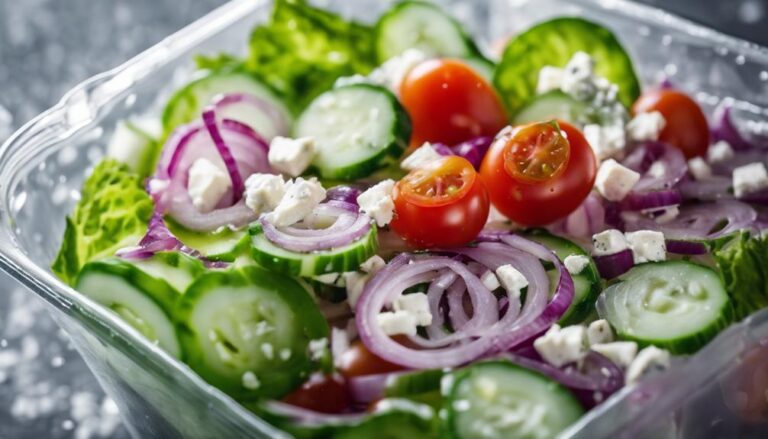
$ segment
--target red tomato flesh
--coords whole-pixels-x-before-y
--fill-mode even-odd
[[[698,104],[688,96],[680,91],[666,89],[662,90],[654,90],[644,93],[634,104],[632,110],[634,114],[657,111],[661,113],[667,123],[660,134],[659,140],[679,148],[687,158],[706,155],[710,140],[709,128],[706,117]]]

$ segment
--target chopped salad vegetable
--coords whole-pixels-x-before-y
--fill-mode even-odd
[[[197,57],[198,66],[206,71],[173,94],[161,117],[164,133],[135,133],[129,120],[121,124],[109,146],[110,156],[87,179],[51,270],[61,279],[110,310],[141,334],[260,416],[297,437],[442,437],[465,438],[554,437],[613,393],[672,363],[669,357],[696,352],[732,322],[768,306],[765,202],[768,198],[764,139],[743,131],[729,107],[718,108],[711,127],[697,101],[668,83],[641,89],[628,53],[608,27],[571,16],[544,22],[510,39],[498,66],[488,60],[460,23],[433,4],[407,0],[391,8],[372,26],[356,23],[298,0],[276,0],[271,20],[252,31],[247,56]]]

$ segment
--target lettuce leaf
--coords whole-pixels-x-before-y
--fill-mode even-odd
[[[81,268],[89,261],[114,254],[117,249],[136,244],[144,234],[153,209],[152,200],[143,189],[141,178],[136,174],[130,172],[127,166],[108,158],[99,164],[84,184],[81,193],[81,199],[72,215],[66,219],[66,228],[59,252],[51,267],[54,274],[70,285],[74,283]]]
[[[346,20],[335,14],[309,6],[304,0],[276,0],[270,22],[253,30],[250,40],[250,52],[243,66],[281,94],[294,111],[301,110],[320,93],[330,88],[338,77],[356,74],[367,74],[375,65],[375,59],[372,28]],[[207,65],[233,66],[232,60],[220,57]]]
[[[720,248],[714,250],[713,254],[716,262],[721,272],[721,276],[733,303],[737,318],[741,319],[758,310],[768,307],[768,236],[756,237],[747,232],[742,232]]]

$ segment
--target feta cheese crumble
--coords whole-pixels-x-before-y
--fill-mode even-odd
[[[529,285],[528,281],[522,273],[510,264],[500,266],[496,270],[496,275],[499,282],[510,295],[514,297],[520,297],[521,290]]]
[[[595,62],[593,58],[585,52],[580,51],[575,53],[569,61],[564,69],[561,84],[561,90],[579,100],[586,100],[592,97],[596,91],[594,71]]]
[[[628,243],[623,233],[615,229],[609,229],[594,235],[592,239],[593,243],[593,255],[598,256],[611,255],[625,250],[629,248]]]
[[[606,357],[622,368],[628,367],[637,354],[638,347],[636,342],[626,341],[618,341],[620,342],[601,343],[595,344],[590,346],[590,349]]]
[[[272,211],[276,208],[285,194],[285,188],[286,184],[282,176],[270,174],[253,174],[245,180],[245,191],[244,196],[246,206],[258,214]]]
[[[307,180],[300,177],[285,184],[285,193],[279,203],[271,213],[269,213],[267,219],[277,227],[284,227],[292,225],[306,218],[314,209],[319,204],[326,198],[326,191],[318,181],[314,178]]]
[[[581,359],[586,352],[586,331],[584,327],[579,325],[569,326],[561,329],[560,325],[554,324],[545,334],[534,341],[534,348],[545,361],[556,367],[561,367],[567,364],[575,362]]]
[[[480,279],[482,283],[488,290],[493,291],[501,287],[501,285],[498,278],[492,271],[488,270],[483,273]]]
[[[221,198],[232,188],[232,184],[229,174],[224,170],[206,158],[199,158],[192,165],[189,170],[188,183],[188,193],[194,206],[199,212],[206,213],[212,211],[221,200]]]
[[[314,158],[316,153],[316,145],[314,137],[304,137],[295,139],[286,137],[276,136],[270,143],[268,155],[268,161],[273,168],[292,177],[296,177],[300,175],[307,169]]]
[[[357,201],[360,207],[360,210],[374,219],[380,228],[390,223],[394,214],[394,203],[391,195],[395,182],[390,179],[382,181],[368,189],[357,197]]]
[[[646,112],[637,114],[626,126],[626,132],[629,139],[635,142],[653,141],[657,141],[661,132],[666,125],[666,121],[662,114],[656,110],[652,112]]]
[[[664,369],[670,367],[670,352],[660,349],[654,346],[648,346],[640,351],[629,365],[626,372],[625,381],[629,384],[637,382],[646,372],[653,368],[657,368]]]
[[[571,275],[577,275],[580,273],[589,265],[590,261],[589,257],[582,255],[568,255],[563,261],[566,268]]]
[[[395,312],[404,311],[413,315],[418,326],[427,326],[431,324],[433,316],[430,311],[429,303],[427,295],[424,293],[411,293],[413,294],[402,295],[393,302],[393,308]]]
[[[721,140],[710,146],[707,152],[708,161],[711,163],[718,163],[727,161],[734,157],[734,152],[730,144],[727,141]]]
[[[712,175],[712,169],[706,162],[703,158],[699,157],[694,157],[688,161],[688,169],[690,173],[695,179],[699,181],[709,179]]]
[[[354,310],[357,302],[366,284],[371,276],[370,274],[357,272],[346,272],[342,276],[346,285],[347,301],[351,308]]]
[[[372,71],[368,77],[369,80],[375,83],[389,88],[395,95],[399,96],[400,86],[407,75],[419,64],[431,58],[425,52],[412,48],[406,50],[399,55],[393,57],[386,61],[380,66]]]
[[[607,320],[603,319],[592,321],[587,328],[587,337],[589,345],[602,344],[613,342],[614,338],[613,332]]]
[[[666,258],[666,248],[665,239],[663,233],[657,231],[641,230],[642,231],[630,232],[625,234],[629,247],[632,251],[635,264],[654,261],[664,261]]]
[[[405,335],[414,336],[417,332],[417,321],[415,315],[406,311],[396,311],[392,312],[382,312],[377,315],[377,323],[384,333],[388,335]]]
[[[586,124],[583,130],[583,134],[598,159],[603,160],[618,156],[621,154],[626,146],[626,139],[623,127],[619,125],[611,125],[603,126],[596,124]]]
[[[640,174],[620,164],[613,159],[609,159],[602,163],[598,171],[595,182],[595,187],[602,196],[610,201],[619,201],[626,197],[626,196],[640,179]]]
[[[732,177],[735,197],[740,198],[748,194],[760,191],[764,189],[768,188],[768,171],[763,163],[759,162],[755,162],[750,164],[738,167],[733,170]]]
[[[401,162],[401,168],[408,171],[419,169],[441,158],[442,157],[434,148],[430,143],[426,142],[424,144],[415,150]]]
[[[375,255],[364,261],[360,266],[360,270],[366,273],[370,274],[374,274],[386,266],[386,262],[381,256]]]
[[[562,84],[564,73],[564,69],[551,66],[544,66],[539,70],[536,92],[537,94],[541,94],[560,89]]]

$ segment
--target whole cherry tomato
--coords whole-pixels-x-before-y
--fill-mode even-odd
[[[341,355],[338,366],[340,373],[346,377],[355,377],[359,376],[379,374],[403,370],[403,367],[389,362],[382,359],[368,350],[366,346],[359,339],[351,344],[350,348]]]
[[[446,156],[408,174],[395,185],[393,192],[395,216],[389,226],[410,245],[420,248],[445,247],[461,246],[473,240],[483,228],[487,220],[490,204],[487,192],[471,163],[463,158],[455,156]]]
[[[583,201],[592,190],[596,175],[597,164],[593,151],[580,131],[566,122],[552,121],[505,129],[495,139],[481,166],[480,176],[496,209],[519,225],[538,226],[549,224],[573,212]]]
[[[679,91],[667,89],[660,89],[646,92],[634,104],[632,110],[634,114],[657,111],[662,114],[666,123],[660,135],[659,140],[679,148],[687,158],[706,155],[710,140],[709,127],[705,116],[699,105],[687,95]]]
[[[297,389],[283,398],[284,402],[300,407],[319,412],[332,414],[341,413],[350,408],[351,400],[348,388],[345,379],[337,374],[331,375],[313,374],[309,379]]]
[[[411,118],[413,129],[411,144],[418,146],[427,141],[454,145],[478,136],[493,136],[508,123],[502,103],[491,85],[470,67],[461,61],[449,59],[432,59],[419,64],[407,74],[400,88],[401,101]]]

